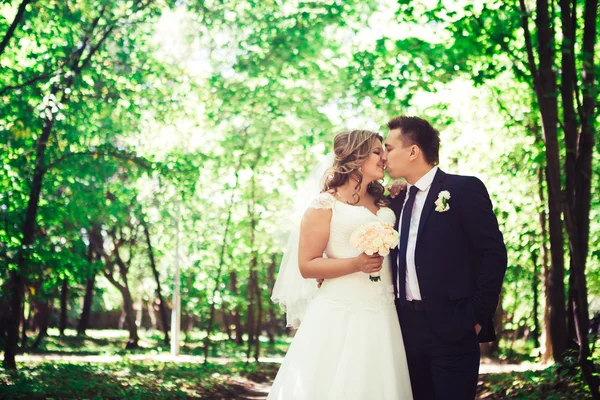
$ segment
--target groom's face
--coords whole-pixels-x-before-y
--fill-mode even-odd
[[[411,150],[414,145],[406,144],[401,132],[400,129],[395,129],[390,131],[385,141],[385,147],[386,151],[384,156],[386,163],[386,168],[390,177],[393,179],[404,178],[406,173],[411,166]]]

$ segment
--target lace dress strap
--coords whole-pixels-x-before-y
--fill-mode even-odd
[[[329,193],[325,192],[319,194],[316,198],[311,201],[309,208],[320,209],[332,209],[336,201],[335,197]]]

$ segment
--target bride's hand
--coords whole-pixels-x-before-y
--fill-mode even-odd
[[[378,254],[375,254],[370,256],[364,253],[362,253],[354,259],[356,264],[357,270],[367,274],[371,274],[377,272],[381,270],[384,258]]]
[[[406,188],[407,184],[406,182],[402,181],[393,181],[392,186],[388,187],[388,189],[390,193],[391,198],[395,198],[400,192]]]

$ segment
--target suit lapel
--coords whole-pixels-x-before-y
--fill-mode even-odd
[[[419,225],[417,236],[417,243],[427,222],[430,215],[434,208],[434,203],[437,199],[438,195],[442,188],[442,184],[446,175],[447,174],[440,169],[438,169],[428,193],[422,212],[420,220]]]

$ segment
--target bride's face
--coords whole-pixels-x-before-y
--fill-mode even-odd
[[[361,171],[363,176],[363,184],[367,184],[373,181],[381,179],[384,177],[384,150],[381,142],[378,138],[374,144],[373,148],[368,158],[361,167]]]

